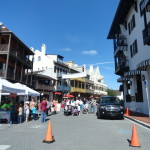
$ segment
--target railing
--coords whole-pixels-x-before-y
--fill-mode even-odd
[[[0,44],[0,51],[8,51],[8,44]]]
[[[127,51],[127,38],[123,37],[119,38],[115,41],[114,46],[114,55],[118,54],[117,53],[117,52],[122,51]]]
[[[38,82],[34,84],[34,88],[37,89],[47,90],[50,91],[54,91],[54,86],[49,85],[39,84]]]
[[[15,56],[16,54],[16,49],[12,47],[10,47],[10,52],[14,54]]]
[[[18,51],[17,53],[17,57],[21,59],[22,61],[24,59],[23,54],[20,54],[22,53]]]

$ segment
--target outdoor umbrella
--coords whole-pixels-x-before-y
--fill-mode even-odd
[[[60,95],[61,95],[61,92],[56,92],[53,94]]]
[[[75,97],[72,95],[65,95],[65,97]]]

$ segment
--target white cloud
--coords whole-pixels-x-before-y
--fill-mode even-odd
[[[61,50],[63,51],[67,51],[68,52],[72,50],[72,49],[68,47]]]
[[[95,50],[91,50],[87,51],[83,51],[82,53],[86,55],[96,55],[97,53],[97,51]]]
[[[113,64],[115,62],[99,62],[101,63],[90,64],[86,66],[94,65],[98,65],[109,64]]]

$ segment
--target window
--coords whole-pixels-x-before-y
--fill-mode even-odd
[[[38,56],[38,61],[41,61],[41,56]]]
[[[130,47],[130,52],[132,58],[137,52],[138,52],[137,41],[136,39]]]
[[[135,15],[133,15],[131,20],[128,24],[128,25],[129,35],[134,28],[135,26]]]

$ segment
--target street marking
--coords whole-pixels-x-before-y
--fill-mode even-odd
[[[35,125],[31,125],[30,129],[31,128],[39,128],[41,126]]]
[[[0,145],[0,150],[6,150],[12,146],[9,145]]]
[[[123,134],[131,134],[131,131],[129,130],[124,129],[120,129],[119,128],[118,133]]]

